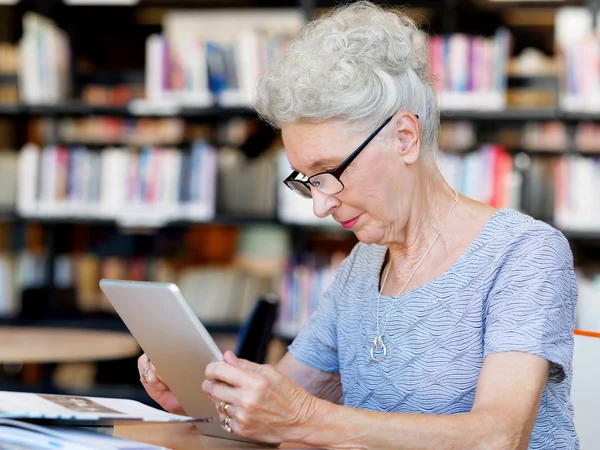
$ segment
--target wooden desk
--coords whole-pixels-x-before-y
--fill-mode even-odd
[[[0,327],[0,363],[56,363],[96,361],[125,358],[135,356],[140,352],[139,346],[133,337],[126,333],[110,331],[102,331],[79,329],[59,328],[26,327]]]
[[[273,447],[262,447],[250,444],[229,440],[205,436],[199,433],[192,424],[140,424],[136,425],[116,426],[114,432],[114,436],[146,443],[150,444],[163,446],[175,450],[187,450],[196,449],[203,450],[214,449],[218,450],[223,449],[261,449],[261,448],[273,450]],[[311,448],[297,444],[283,444],[280,448],[294,449],[305,448]]]

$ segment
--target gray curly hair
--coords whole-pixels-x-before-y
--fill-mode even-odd
[[[372,130],[388,117],[401,110],[420,115],[422,147],[433,156],[437,151],[439,120],[435,94],[429,74],[429,56],[427,36],[417,26],[414,21],[401,12],[386,10],[367,1],[360,1],[349,5],[338,7],[326,15],[307,24],[299,36],[292,41],[287,52],[267,70],[260,80],[256,92],[254,107],[262,118],[276,128],[280,129],[283,123],[294,121],[319,123],[331,119],[341,120]]]

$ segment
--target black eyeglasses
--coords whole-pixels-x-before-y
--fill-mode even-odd
[[[318,173],[309,177],[305,180],[295,178],[301,173],[294,171],[283,181],[286,186],[299,195],[304,198],[312,198],[311,186],[328,195],[334,195],[339,193],[344,189],[344,185],[340,178],[342,174],[346,169],[360,153],[372,140],[391,120],[393,116],[387,119],[372,133],[366,139],[353,153],[336,168],[331,170]]]

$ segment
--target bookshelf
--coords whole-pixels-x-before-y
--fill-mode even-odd
[[[0,116],[17,117],[25,114],[26,112],[26,108],[22,105],[16,104],[18,105],[7,104],[3,104],[5,105],[0,105]]]
[[[20,115],[50,117],[75,116],[105,116],[128,117],[180,117],[199,120],[222,119],[234,117],[256,117],[256,113],[251,108],[245,107],[222,107],[218,106],[208,107],[178,107],[170,110],[165,107],[161,112],[160,105],[147,104],[144,111],[142,106],[136,109],[136,105],[110,106],[91,105],[77,101],[73,101],[54,105],[0,105],[0,115],[9,116],[16,116]]]
[[[213,14],[217,9],[249,18],[255,8],[268,8],[274,16],[287,14],[291,8],[293,20],[304,19],[338,3],[332,0],[285,0],[277,2],[258,0],[141,0],[135,7],[100,7],[66,6],[59,0],[22,0],[20,4],[8,9],[17,22],[26,11],[37,11],[53,19],[71,41],[70,73],[73,93],[50,104],[23,103],[0,104],[0,117],[26,127],[35,120],[46,119],[59,123],[62,119],[115,118],[125,121],[144,119],[171,119],[218,128],[232,120],[256,121],[256,113],[232,96],[214,97],[193,103],[161,97],[149,100],[91,104],[84,101],[87,96],[102,96],[121,85],[138,85],[146,83],[145,66],[138,63],[147,59],[147,37],[161,33],[169,38],[187,16],[189,29],[208,22],[219,23]],[[287,272],[288,284],[310,284],[312,262],[301,261],[297,254],[310,253],[311,241],[315,235],[326,234],[331,241],[346,247],[353,242],[351,234],[307,220],[281,219],[282,206],[276,202],[269,214],[239,213],[233,208],[224,208],[217,198],[215,214],[197,220],[175,217],[153,223],[123,223],[113,217],[84,217],[68,213],[53,217],[47,214],[17,214],[9,212],[0,214],[0,221],[24,228],[37,223],[47,232],[45,270],[47,280],[52,280],[57,270],[58,260],[65,252],[51,241],[64,239],[73,228],[105,229],[108,234],[173,232],[183,234],[190,228],[202,225],[234,226],[240,228],[277,226],[289,231],[293,258]],[[573,145],[579,124],[600,122],[600,111],[569,111],[555,106],[542,108],[537,105],[525,108],[504,107],[501,101],[494,110],[462,109],[444,109],[440,115],[443,123],[467,122],[473,126],[476,143],[467,149],[466,154],[478,152],[482,144],[497,142],[496,132],[500,129],[519,129],[527,122],[560,122],[565,124],[569,145],[565,152],[528,148],[519,143],[504,146],[523,181],[523,191],[532,191],[520,200],[542,214],[541,218],[555,224],[554,218],[536,207],[535,189],[541,186],[548,195],[541,203],[554,204],[544,179],[553,169],[556,160],[566,156],[584,156]],[[502,21],[501,11],[494,4],[456,0],[413,0],[411,6],[427,10],[425,25],[432,35],[455,33],[492,36]],[[588,247],[600,239],[600,224],[597,229],[563,230],[575,247]],[[99,153],[110,146],[129,147],[137,152],[142,146],[116,140],[99,143],[73,140],[68,147],[85,147]],[[194,141],[185,137],[175,143],[153,142],[160,147],[174,147],[186,153]],[[90,45],[91,34],[110,40],[114,54],[110,55],[98,45]],[[522,48],[533,35],[521,30],[512,30],[515,34],[515,48]],[[507,88],[528,86],[530,82],[516,75],[507,81]],[[556,73],[540,83],[555,89],[560,80]],[[109,22],[107,17],[112,17],[117,25],[130,27],[131,39]],[[0,74],[0,83],[16,83],[17,77],[13,74]],[[293,335],[296,325],[288,314],[287,337]],[[527,167],[518,167],[520,154],[528,155]],[[558,8],[557,2],[537,2],[536,6]],[[531,7],[529,3],[512,3],[501,8]],[[52,144],[68,144],[59,140],[39,142],[41,147]],[[94,85],[106,87],[106,92],[85,90]],[[19,30],[17,25],[8,40],[17,41]],[[276,170],[273,177],[279,187],[281,178]],[[590,11],[597,7],[598,2],[589,0]],[[301,267],[294,279],[294,264]],[[308,309],[304,309],[302,321],[307,318]],[[24,142],[18,141],[13,148],[20,148]],[[223,329],[236,330],[232,323]],[[311,297],[303,303],[315,302]],[[586,3],[571,1],[567,4]]]
[[[29,326],[33,327],[37,326],[63,328],[84,328],[94,330],[109,330],[126,332],[127,328],[120,318],[110,315],[88,314],[77,318],[70,318],[56,319],[48,318],[41,320],[0,317],[0,325],[5,326]],[[240,329],[240,323],[230,323],[216,324],[206,323],[206,327],[210,333],[219,334],[237,334]]]
[[[149,106],[148,112],[132,110],[132,106],[104,106],[88,105],[82,102],[69,102],[64,104],[52,105],[0,105],[0,116],[57,117],[82,116],[149,117],[179,117],[189,119],[205,120],[224,119],[239,117],[256,118],[256,112],[248,107],[224,107],[220,106],[204,107],[180,107],[174,112],[166,111],[162,114],[159,109],[160,105],[151,111]],[[519,109],[515,108],[496,111],[456,110],[447,109],[441,111],[441,121],[469,121],[479,123],[521,124],[525,121],[545,121],[558,120],[569,123],[588,122],[600,122],[600,113],[586,112],[571,112],[548,108],[540,109]]]
[[[111,106],[89,105],[82,102],[66,102],[58,105],[31,105],[33,106],[22,105],[23,113],[29,116],[55,117],[66,116],[121,116],[125,117],[134,115],[127,106]],[[167,116],[172,116],[172,114],[167,114]]]
[[[169,222],[161,226],[161,229],[178,229],[196,225],[210,224],[240,226],[253,225],[277,225],[296,229],[302,231],[331,233],[352,236],[349,232],[337,229],[332,226],[325,226],[317,224],[289,223],[276,218],[219,215],[208,221],[185,221],[181,220]],[[25,217],[13,213],[0,213],[0,223],[22,223],[30,221],[47,225],[83,225],[119,228],[117,223],[110,219],[89,219],[73,217],[54,218],[50,217]],[[585,230],[563,229],[559,228],[569,240],[585,242],[590,241],[600,241],[600,230]],[[150,233],[156,231],[151,227],[138,227],[139,230],[145,230]],[[556,223],[548,222],[552,226],[557,227]]]

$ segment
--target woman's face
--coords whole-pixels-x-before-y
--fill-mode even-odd
[[[406,157],[403,153],[402,139],[398,137],[396,119],[393,119],[366,147],[342,174],[341,179],[345,186],[343,191],[335,195],[327,195],[311,187],[314,214],[322,218],[331,214],[343,227],[352,230],[360,241],[369,244],[375,243],[381,245],[389,243],[403,230],[406,223],[410,195],[405,195],[412,184],[410,172],[407,168]],[[292,168],[308,176],[337,167],[362,143],[369,133],[353,133],[346,124],[336,121],[329,121],[319,124],[297,123],[288,123],[282,126],[282,135],[288,159]]]

